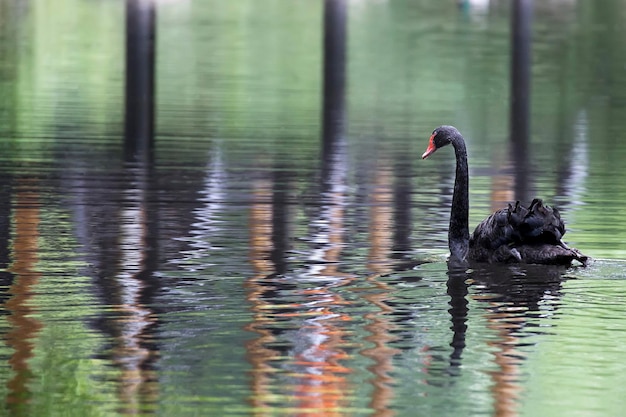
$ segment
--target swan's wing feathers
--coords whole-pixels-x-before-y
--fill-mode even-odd
[[[526,243],[537,243],[558,244],[565,233],[565,227],[564,223],[560,217],[558,210],[546,205],[539,199],[535,199],[531,204],[519,227],[521,240]]]
[[[515,240],[516,228],[512,226],[509,209],[503,209],[495,212],[488,217],[476,227],[470,239],[470,246],[476,245],[488,249],[494,250]]]
[[[565,233],[565,227],[558,211],[546,205],[539,199],[534,199],[528,208],[523,207],[518,200],[513,207],[510,203],[507,208],[496,211],[477,226],[470,240],[470,245],[494,250],[503,245],[530,243],[537,243],[558,244]]]

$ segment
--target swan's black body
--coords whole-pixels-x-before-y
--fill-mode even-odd
[[[427,158],[439,148],[450,144],[454,147],[456,159],[456,173],[451,213],[448,241],[452,259],[463,261],[469,260],[494,263],[528,263],[569,265],[574,259],[585,265],[589,258],[576,249],[570,248],[561,240],[566,231],[558,210],[546,205],[539,199],[534,199],[528,207],[524,207],[518,202],[494,213],[478,225],[470,237],[468,225],[469,207],[467,154],[464,139],[457,129],[451,126],[439,126],[431,135],[429,145],[422,158]]]

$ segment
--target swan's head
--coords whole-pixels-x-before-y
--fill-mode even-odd
[[[422,159],[425,159],[435,152],[438,149],[451,143],[453,140],[457,139],[462,136],[459,131],[455,127],[443,125],[436,128],[432,133],[429,140],[429,144],[426,150],[422,156]]]

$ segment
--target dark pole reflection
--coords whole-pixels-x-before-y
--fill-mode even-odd
[[[125,120],[125,151],[127,160],[134,161],[138,160],[147,161],[152,160],[154,125],[154,84],[155,52],[155,6],[153,0],[127,0],[126,7],[126,76],[125,93],[126,97]]]
[[[342,326],[350,317],[338,309],[347,301],[331,288],[344,285],[354,278],[339,269],[339,261],[344,244],[344,232],[346,173],[343,130],[344,117],[346,4],[344,0],[327,0],[325,4],[323,86],[320,190],[310,226],[311,249],[307,261],[291,269],[286,256],[289,244],[289,221],[291,185],[293,174],[285,163],[277,162],[272,178],[259,178],[253,185],[253,204],[251,212],[251,259],[256,274],[246,282],[247,295],[254,317],[247,330],[257,333],[259,337],[246,344],[249,360],[254,368],[252,384],[254,407],[262,413],[275,408],[272,399],[274,395],[268,387],[288,385],[293,409],[300,415],[317,413],[321,410],[340,410],[346,406],[346,396],[351,390],[346,374],[351,372],[341,364],[347,356],[344,347],[346,334]],[[282,373],[277,371],[277,358],[293,357],[293,368],[288,382],[283,382]],[[316,285],[299,287],[299,281],[315,279]],[[289,331],[289,323],[296,324],[297,331]]]
[[[120,252],[121,269],[118,273],[116,283],[121,297],[117,302],[118,308],[130,317],[123,322],[112,323],[111,327],[117,329],[117,345],[114,351],[114,358],[121,366],[120,395],[126,412],[135,413],[145,405],[154,402],[158,397],[158,385],[154,365],[158,358],[158,347],[151,342],[158,325],[158,315],[150,306],[159,287],[158,282],[153,275],[158,261],[158,213],[159,209],[151,204],[157,199],[153,194],[153,172],[154,130],[156,10],[154,0],[126,0],[126,73],[125,152],[126,162],[137,163],[128,167],[132,180],[125,192],[128,201],[120,212],[122,218],[120,234],[122,245]]]
[[[403,258],[407,258],[411,256],[410,251],[411,251],[410,238],[412,229],[411,212],[412,182],[411,183],[412,171],[412,164],[409,158],[409,152],[402,155],[398,155],[394,167],[394,171],[395,181],[393,189],[393,197],[394,211],[393,216],[394,220],[393,235],[393,250],[392,257],[399,259]]]
[[[511,69],[511,84],[510,133],[512,157],[515,167],[515,199],[525,202],[529,201],[529,159],[528,150],[529,142],[530,108],[531,58],[531,26],[533,5],[532,0],[514,0],[511,24],[511,42],[512,46]]]
[[[347,15],[346,0],[325,0],[324,7],[324,38],[323,45],[324,49],[323,68],[322,139],[323,161],[325,166],[331,161],[343,135],[345,112],[346,56],[346,29]]]
[[[12,197],[13,191],[11,183],[11,178],[3,176],[0,180],[0,305],[4,305],[11,296],[7,291],[13,281],[14,275],[8,270],[11,260],[11,227],[12,205]]]
[[[289,247],[289,210],[290,178],[293,178],[293,173],[288,171],[285,166],[279,165],[274,168],[273,178],[273,185],[271,205],[272,209],[271,215],[272,221],[271,251],[269,257],[273,264],[275,273],[281,275],[286,273],[288,265],[287,264],[286,253]]]
[[[344,129],[345,117],[345,79],[346,31],[347,14],[346,0],[326,0],[324,6],[324,46],[323,69],[322,134],[321,197],[320,218],[326,217],[329,224],[340,226],[343,219],[343,208],[345,196],[346,166],[346,159]],[[325,232],[340,240],[341,227]],[[339,250],[337,245],[333,250]]]

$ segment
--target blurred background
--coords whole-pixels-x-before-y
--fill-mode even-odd
[[[618,388],[624,385],[620,336],[625,329],[623,260],[626,256],[626,117],[626,2],[622,0],[462,1],[346,0],[66,0],[0,1],[0,378],[1,414],[14,416],[203,415],[555,415],[614,416],[626,406]],[[508,202],[539,197],[560,209],[568,230],[564,240],[597,260],[589,269],[558,270],[529,267],[475,272],[454,283],[445,264],[448,222],[454,175],[454,154],[447,148],[425,161],[420,159],[433,129],[443,123],[455,125],[467,139],[470,169],[470,228]]]

